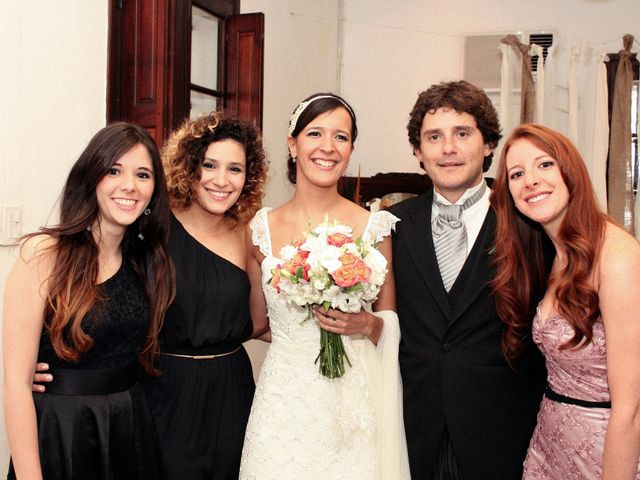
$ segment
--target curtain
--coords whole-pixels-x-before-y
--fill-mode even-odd
[[[569,98],[568,138],[578,147],[580,139],[579,132],[579,97],[578,74],[580,55],[580,46],[578,42],[575,43],[571,51],[568,85]]]
[[[510,46],[520,54],[522,66],[521,71],[521,91],[520,114],[520,123],[529,123],[534,121],[535,109],[536,104],[535,95],[535,85],[531,71],[531,58],[529,54],[530,46],[521,42],[515,35],[507,35],[500,42]]]
[[[562,121],[568,110],[566,104],[566,89],[559,86],[557,70],[558,66],[558,48],[555,44],[547,49],[547,56],[544,67],[544,80],[543,107],[544,125],[566,134],[566,122]],[[537,76],[539,81],[540,75]]]
[[[500,121],[505,137],[509,135],[512,129],[520,123],[520,94],[521,72],[521,63],[517,53],[508,45],[502,43],[500,47],[502,56],[501,71],[500,112]]]
[[[544,50],[542,46],[536,44],[532,44],[530,50],[530,56],[538,56],[535,89],[535,107],[534,122],[540,124],[544,124],[545,106],[545,73],[543,51]]]
[[[608,211],[626,230],[635,235],[632,175],[631,158],[631,96],[633,81],[633,72],[631,62],[631,48],[634,37],[628,34],[623,36],[623,49],[619,53],[619,63],[616,71],[611,122],[610,150],[608,170]]]
[[[603,211],[607,213],[607,195],[606,174],[608,151],[609,128],[608,113],[608,95],[606,62],[608,58],[606,54],[602,53],[599,57],[599,63],[597,72],[596,87],[595,112],[594,119],[595,120],[592,150],[592,163],[590,172],[593,186],[599,203]]]

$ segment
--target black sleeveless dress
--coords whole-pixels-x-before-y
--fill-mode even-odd
[[[93,307],[82,321],[82,329],[92,337],[94,344],[90,350],[81,356],[78,364],[61,360],[54,352],[46,327],[40,341],[38,360],[49,363],[54,379],[47,387],[46,393],[33,393],[37,416],[40,458],[44,480],[69,480],[74,479],[119,480],[162,479],[158,469],[158,459],[153,424],[143,391],[137,380],[139,375],[137,358],[142,350],[150,319],[150,309],[146,294],[136,273],[124,261],[119,270],[100,286],[106,301]],[[8,478],[15,479],[15,474],[11,465]]]
[[[157,431],[163,465],[169,480],[214,480],[230,479],[237,480],[245,429],[255,388],[250,361],[242,343],[250,335],[252,328],[248,307],[249,281],[246,272],[203,246],[188,233],[176,218],[172,215],[169,243],[169,250],[176,267],[176,299],[167,312],[160,336],[161,352],[157,365],[163,374],[158,378],[147,378],[144,385]],[[204,356],[209,358],[195,359],[188,356]]]

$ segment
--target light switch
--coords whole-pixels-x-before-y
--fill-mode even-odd
[[[0,206],[0,245],[13,245],[22,234],[22,207],[10,206]]]
[[[7,229],[9,240],[14,241],[18,239],[22,234],[22,207],[7,207],[5,213],[5,223],[8,219],[9,224]]]

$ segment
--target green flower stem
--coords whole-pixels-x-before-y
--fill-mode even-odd
[[[320,351],[314,363],[319,363],[319,370],[321,374],[329,378],[339,378],[343,376],[345,372],[344,360],[346,359],[347,363],[351,367],[350,361],[346,353],[342,339],[340,335],[321,329],[320,347]]]

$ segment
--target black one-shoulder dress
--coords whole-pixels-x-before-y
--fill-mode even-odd
[[[156,365],[162,373],[159,378],[147,378],[144,385],[157,431],[163,465],[169,480],[237,480],[245,430],[255,389],[250,361],[242,343],[250,335],[252,328],[248,307],[249,281],[245,271],[208,249],[189,234],[176,218],[172,215],[169,243],[169,251],[176,268],[176,299],[168,310],[160,336],[161,354]]]

